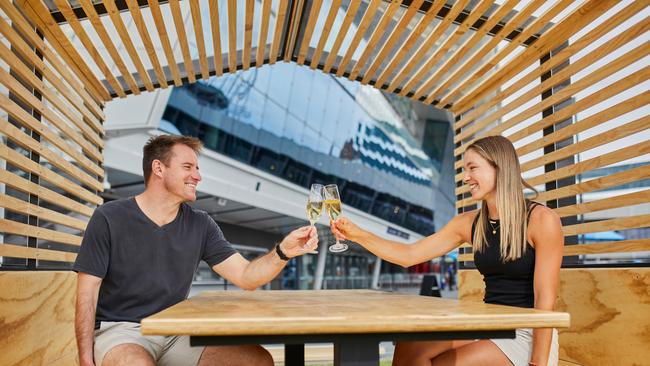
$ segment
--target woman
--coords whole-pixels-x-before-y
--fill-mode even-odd
[[[457,215],[440,231],[413,244],[407,245],[380,238],[358,227],[348,219],[341,217],[333,223],[332,230],[335,235],[358,243],[385,260],[407,267],[441,256],[465,242],[472,243],[476,267],[484,277],[486,284],[485,302],[553,311],[557,293],[564,238],[559,216],[547,207],[524,199],[523,187],[533,188],[523,181],[516,151],[509,140],[498,135],[480,139],[471,144],[464,154],[464,183],[469,186],[472,198],[481,202],[481,209]],[[465,340],[420,342],[399,342],[396,347],[393,364],[398,365],[556,365],[558,357],[557,331],[553,329],[519,329],[515,339]]]

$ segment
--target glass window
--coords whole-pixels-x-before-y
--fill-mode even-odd
[[[277,136],[282,136],[284,128],[285,120],[287,115],[286,111],[277,104],[268,98],[266,104],[265,102],[263,117],[262,129],[268,131],[273,134]]]
[[[314,72],[306,67],[295,67],[295,72],[293,82],[289,91],[291,95],[290,102],[290,111],[302,120],[306,120],[309,110],[309,101],[311,92],[311,88]]]
[[[293,114],[289,113],[286,120],[285,125],[283,136],[284,137],[289,139],[297,144],[301,144],[301,138],[303,134],[304,127],[304,123],[296,118]]]
[[[283,107],[289,107],[289,99],[291,90],[287,86],[292,84],[294,70],[296,69],[295,65],[287,63],[277,63],[271,67],[271,80],[269,85],[267,97],[273,100]]]

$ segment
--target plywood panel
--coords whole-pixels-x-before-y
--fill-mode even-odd
[[[589,269],[562,269],[556,310],[569,312],[571,316],[571,327],[560,330],[560,358],[565,360],[583,365],[645,365],[650,357],[650,319],[650,268],[593,268]],[[475,270],[461,270],[459,274],[459,298],[465,300],[482,301],[484,287],[481,275]]]
[[[40,271],[36,272],[0,272],[0,340],[0,365],[63,365],[78,364],[76,357],[76,345],[74,331],[74,314],[76,283],[76,273],[69,271]]]

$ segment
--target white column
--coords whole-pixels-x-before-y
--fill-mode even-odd
[[[373,274],[372,278],[371,287],[373,289],[379,289],[379,278],[381,267],[382,260],[378,257],[376,257],[376,261],[373,270]]]
[[[323,278],[325,270],[326,258],[328,251],[328,240],[320,240],[320,243],[317,264],[315,275],[313,289],[318,290],[322,289]],[[327,238],[327,236],[324,237]]]

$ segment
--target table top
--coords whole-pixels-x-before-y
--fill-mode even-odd
[[[142,320],[141,329],[144,335],[240,336],[304,334],[342,334],[365,333],[464,331],[489,330],[510,330],[520,328],[564,328],[569,326],[570,318],[568,313],[544,311],[433,297],[368,290],[328,290],[310,291],[208,291],[181,302],[163,311]]]

